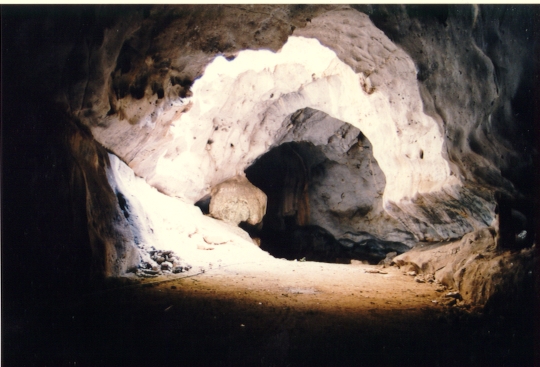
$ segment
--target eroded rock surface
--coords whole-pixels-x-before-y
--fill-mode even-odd
[[[210,188],[242,170],[279,140],[289,127],[286,123],[289,116],[300,108],[311,107],[359,127],[374,144],[374,155],[389,179],[383,197],[385,204],[405,205],[417,193],[439,192],[444,185],[456,186],[453,190],[459,190],[460,183],[441,154],[443,139],[438,122],[423,113],[412,60],[373,25],[367,16],[347,7],[338,7],[325,12],[319,8],[304,8],[309,20],[293,30],[299,36],[317,39],[337,53],[319,50],[312,56],[301,43],[282,50],[280,54],[264,56],[268,60],[277,59],[263,70],[254,63],[242,73],[229,75],[226,70],[247,57],[239,54],[235,60],[217,59],[207,66],[220,47],[201,50],[191,43],[181,56],[176,45],[173,56],[170,51],[189,20],[194,16],[192,8],[186,7],[182,13],[171,10],[172,21],[160,28],[150,47],[147,37],[152,26],[165,10],[151,10],[148,17],[132,21],[140,28],[126,26],[123,34],[106,33],[103,43],[110,47],[124,37],[126,41],[120,50],[113,74],[108,73],[112,67],[101,67],[113,78],[107,113],[99,112],[98,104],[92,104],[92,114],[88,109],[81,117],[91,128],[96,139],[117,154],[152,185],[165,193],[194,201],[209,193]],[[204,6],[195,23],[202,34],[210,32],[209,27],[220,26],[231,31],[227,51],[240,49],[233,36],[239,29],[231,24],[220,25],[224,18],[209,20],[215,14]],[[282,12],[291,16],[291,9],[270,6],[272,16]],[[197,81],[185,75],[189,70],[203,76]],[[96,57],[107,48],[87,51]],[[443,222],[435,235],[445,237]],[[182,64],[185,55],[191,55],[190,63]],[[223,8],[222,17],[235,8]],[[450,199],[443,195],[441,205]],[[236,55],[223,52],[225,57]]]
[[[80,79],[66,95],[72,111],[91,128],[95,138],[122,158],[141,176],[161,191],[194,201],[209,193],[210,188],[234,175],[274,144],[288,115],[303,107],[313,107],[359,127],[374,145],[374,155],[388,180],[383,196],[384,210],[403,221],[418,238],[432,240],[455,238],[473,230],[490,225],[494,217],[494,198],[489,192],[482,192],[484,183],[493,184],[497,168],[482,161],[477,137],[464,152],[462,137],[477,134],[476,121],[487,121],[495,98],[494,70],[484,52],[498,55],[501,51],[473,46],[495,31],[492,25],[483,27],[481,8],[457,8],[446,15],[447,28],[434,16],[420,19],[428,24],[433,37],[416,35],[413,29],[423,27],[413,11],[398,7],[371,9],[372,16],[404,49],[397,46],[373,24],[368,16],[346,6],[293,8],[278,6],[256,7],[157,7],[130,13],[104,32],[101,41],[73,51],[73,60],[88,59],[86,68],[81,68]],[[232,80],[224,76],[219,80],[221,97],[211,91],[213,82],[203,83],[206,74],[214,72],[207,66],[219,51],[231,61],[219,64],[223,71],[240,50],[249,47],[279,50],[291,34],[315,39],[336,52],[337,59],[352,71],[350,76],[363,92],[359,93],[341,77],[349,74],[338,62],[315,70],[299,64],[291,68],[284,63],[272,72],[253,70]],[[411,32],[396,31],[379,19],[387,12],[410,26]],[[450,109],[462,95],[467,97],[465,125],[457,107]],[[210,98],[221,113],[217,121],[209,103]],[[464,216],[455,207],[467,205],[472,209]],[[474,177],[493,177],[477,187]],[[426,53],[411,49],[417,38]],[[513,191],[506,181],[495,179],[507,191]],[[85,78],[89,81],[82,96],[79,87]],[[448,93],[456,84],[465,89],[458,93]],[[253,78],[267,81],[254,89]],[[516,53],[525,64],[525,51]],[[476,106],[487,105],[483,116]],[[480,30],[475,33],[460,31],[465,28]],[[347,85],[347,95],[336,83]],[[437,215],[430,215],[433,206],[437,206]],[[227,30],[216,35],[215,29]],[[321,53],[317,62],[324,63]],[[474,19],[466,11],[477,14]],[[275,22],[276,16],[285,22]],[[518,44],[521,51],[526,44]],[[454,165],[458,161],[470,163]],[[254,38],[245,37],[253,32]]]
[[[497,245],[496,231],[493,227],[466,234],[461,240],[450,243],[434,244],[424,243],[418,245],[408,252],[394,258],[393,262],[404,269],[427,275],[433,275],[437,281],[450,288],[456,289],[464,300],[469,303],[484,304],[490,299],[494,297],[519,307],[519,303],[526,299],[527,295],[520,293],[522,284],[532,284],[535,276],[534,272],[538,259],[535,248],[530,248],[518,251],[500,251]]]
[[[537,13],[537,7],[475,6],[444,6],[431,7],[403,6],[367,7],[363,9],[384,33],[412,57],[418,71],[417,78],[425,112],[442,122],[445,139],[446,153],[455,173],[462,177],[465,189],[456,195],[460,207],[468,209],[473,208],[482,213],[466,232],[475,230],[493,220],[496,201],[492,193],[497,190],[507,203],[515,209],[532,213],[531,207],[520,203],[522,195],[533,197],[530,170],[534,168],[535,140],[530,133],[534,131],[532,99],[524,96],[534,90],[531,84],[538,74],[537,58],[531,55],[538,50],[538,34],[526,13]],[[417,206],[425,213],[414,217],[419,219],[435,208],[441,208],[440,201],[445,199],[436,194],[417,196]],[[387,208],[393,215],[403,217],[399,212],[410,213],[417,210],[409,205]],[[430,235],[425,239],[436,239],[442,236]],[[458,221],[463,215],[456,213],[455,217]],[[439,211],[434,217],[443,217]],[[425,224],[433,221],[421,219]]]
[[[470,53],[463,48],[462,38],[472,45],[476,42],[472,34],[459,31],[456,26],[442,29],[438,22],[434,27],[441,42],[431,41],[422,44],[434,59],[431,65],[444,65],[426,73],[418,53],[407,54],[374,26],[369,17],[351,8],[338,6],[331,9],[309,8],[317,14],[293,30],[293,35],[316,39],[336,53],[335,59],[328,53],[318,52],[318,56],[301,61],[302,53],[295,56],[297,65],[278,58],[290,52],[283,49],[280,55],[267,54],[266,59],[281,60],[266,67],[253,66],[235,74],[226,71],[248,56],[223,50],[224,58],[213,59],[214,49],[186,48],[183,56],[164,57],[173,41],[193,15],[193,8],[185,8],[185,13],[172,13],[173,20],[161,29],[152,47],[143,41],[162,10],[151,12],[149,18],[141,21],[141,28],[131,31],[119,57],[113,80],[112,106],[98,125],[85,117],[97,140],[120,156],[141,176],[161,191],[193,202],[208,194],[212,187],[241,171],[288,133],[290,116],[300,108],[311,107],[360,128],[373,144],[373,154],[388,180],[382,196],[384,210],[405,225],[420,240],[441,240],[459,237],[469,232],[491,225],[495,214],[494,184],[511,196],[516,193],[503,178],[479,181],[471,177],[496,177],[497,167],[483,162],[482,157],[457,159],[474,164],[456,164],[459,136],[471,135],[481,118],[474,113],[467,115],[467,122],[454,129],[459,119],[447,110],[451,99],[468,93],[445,93],[456,83],[478,89],[473,95],[486,94],[464,104],[468,110],[493,101],[494,83],[480,83],[494,73],[488,59],[476,48]],[[210,25],[230,29],[231,40],[227,50],[242,49],[235,41],[238,30],[222,20],[210,21],[211,10],[202,7],[203,14],[197,23],[202,35],[208,33]],[[479,69],[463,76],[457,72],[477,61]],[[450,61],[435,58],[456,54],[460,55],[458,64],[446,65]],[[397,15],[414,25],[417,20],[397,8]],[[468,21],[458,13],[447,16],[458,24]],[[410,49],[409,36],[394,37]],[[186,56],[191,55],[191,63],[175,65]],[[284,8],[274,7],[271,14],[280,13]],[[471,173],[478,170],[493,173],[478,175]],[[203,76],[194,82],[193,73]],[[447,98],[448,104],[436,102]]]
[[[347,233],[367,232],[382,240],[400,242],[412,247],[416,240],[414,234],[400,222],[385,212],[383,208],[383,196],[387,181],[385,176],[373,154],[373,147],[370,141],[358,128],[333,118],[319,111],[307,109],[297,116],[295,125],[282,141],[303,141],[312,143],[317,149],[300,149],[300,154],[309,158],[304,159],[309,164],[310,175],[309,194],[310,224],[320,226],[332,233],[339,241]]]

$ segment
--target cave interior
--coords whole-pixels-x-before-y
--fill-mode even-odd
[[[531,366],[539,364],[539,284],[537,236],[540,222],[538,152],[540,7],[536,5],[275,5],[128,5],[26,6],[2,5],[2,363],[7,366],[163,366],[179,364],[198,366],[410,366]]]

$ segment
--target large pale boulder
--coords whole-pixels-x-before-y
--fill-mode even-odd
[[[267,200],[266,194],[250,183],[245,176],[238,175],[219,184],[212,189],[212,195],[210,203],[210,215],[217,219],[221,219],[227,222],[237,224],[244,222],[254,225],[261,223],[266,212]]]

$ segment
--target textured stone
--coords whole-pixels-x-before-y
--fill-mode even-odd
[[[454,209],[441,213],[442,202],[448,202],[447,195],[432,194],[419,196],[421,213],[410,205],[399,203],[387,211],[403,220],[414,217],[431,227],[414,231],[426,233],[426,240],[453,238],[456,232],[470,232],[490,224],[494,218],[495,202],[501,207],[499,200],[493,197],[494,189],[504,194],[511,202],[506,205],[532,214],[530,205],[520,203],[518,197],[532,190],[530,171],[533,167],[532,156],[528,153],[536,144],[531,134],[534,110],[532,99],[525,95],[534,89],[533,74],[538,72],[537,60],[531,52],[538,44],[538,36],[532,36],[534,27],[531,15],[538,11],[535,7],[480,6],[443,6],[436,11],[404,6],[384,6],[367,9],[373,22],[412,57],[418,70],[418,85],[426,113],[441,121],[445,139],[445,148],[454,173],[460,177],[465,186],[453,195],[457,201],[455,208],[463,208],[469,218],[476,217],[474,221],[468,220],[469,224],[463,223],[464,214]],[[432,225],[433,219],[424,218],[430,211],[434,218],[451,215],[460,225],[445,230],[438,224]],[[506,227],[506,218],[498,224]],[[412,227],[424,224],[408,222]],[[455,227],[468,226],[464,231]]]
[[[264,227],[268,236],[268,230],[292,230],[291,217],[295,225],[303,226],[307,225],[320,227],[327,231],[339,241],[335,243],[353,251],[355,256],[362,256],[376,262],[385,258],[386,252],[396,250],[403,252],[416,243],[415,236],[403,224],[384,212],[382,198],[386,183],[385,177],[372,153],[372,145],[358,128],[331,117],[321,111],[305,108],[290,116],[292,127],[274,149],[261,157],[245,171],[248,179],[268,194],[269,205]],[[353,234],[367,234],[356,239]],[[307,243],[313,242],[306,238]]]
[[[173,267],[173,264],[167,261],[165,261],[161,263],[161,270],[166,271],[171,271]]]
[[[263,192],[251,184],[245,176],[236,176],[212,188],[210,206],[210,214],[215,218],[223,220],[237,225],[241,222],[246,222],[252,225],[261,223],[266,212],[267,198]]]
[[[373,154],[387,180],[382,197],[382,209],[401,222],[400,226],[388,219],[388,226],[407,227],[406,231],[415,234],[405,239],[402,230],[394,231],[396,241],[398,237],[410,244],[416,238],[423,240],[438,240],[459,237],[470,231],[491,225],[495,206],[493,197],[488,191],[477,201],[482,187],[463,186],[465,176],[452,165],[445,152],[444,118],[437,114],[424,113],[425,95],[418,85],[425,78],[416,70],[413,60],[373,25],[368,16],[346,6],[321,13],[304,27],[295,30],[295,36],[310,37],[301,44],[298,38],[290,38],[279,54],[266,53],[260,66],[254,60],[244,72],[228,73],[250,57],[255,57],[253,52],[243,52],[231,61],[219,57],[206,67],[201,78],[192,83],[192,79],[182,79],[155,91],[149,83],[141,90],[141,97],[118,94],[116,103],[125,103],[126,108],[113,108],[100,124],[90,122],[95,138],[128,162],[135,172],[161,191],[194,201],[209,193],[211,187],[235,175],[272,146],[280,143],[294,126],[292,117],[300,108],[311,107],[360,128],[373,144]],[[173,58],[161,58],[135,62],[125,75],[122,68],[118,69],[114,81],[129,77],[135,80],[146,75],[158,66],[173,79]],[[163,31],[158,48],[167,49],[171,34],[185,25],[179,18]],[[333,50],[335,54],[321,47],[316,56],[309,56],[305,45],[319,42]],[[303,134],[313,141],[321,141],[328,128],[322,128],[319,134],[315,129]],[[209,56],[194,58],[190,68],[199,63],[200,69],[210,61]],[[466,204],[471,209],[464,215],[455,208]],[[182,88],[184,97],[169,93],[175,88]],[[389,237],[386,229],[380,228],[379,233]],[[134,37],[144,34],[143,30],[134,33]],[[294,63],[287,62],[288,57],[295,58]]]
[[[505,299],[511,299],[513,292],[519,292],[519,284],[532,281],[532,270],[538,260],[535,249],[525,249],[518,252],[502,252],[496,248],[496,231],[492,228],[487,228],[466,235],[459,241],[437,244],[420,244],[408,252],[394,258],[394,262],[401,267],[412,265],[419,272],[426,275],[434,274],[435,280],[450,288],[454,288],[464,300],[470,303],[485,304],[487,300],[494,296]],[[506,294],[497,294],[502,292]]]

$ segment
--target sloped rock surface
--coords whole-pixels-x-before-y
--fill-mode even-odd
[[[530,248],[518,251],[501,251],[497,246],[496,230],[491,227],[465,235],[461,240],[449,243],[437,244],[420,244],[408,252],[394,258],[392,262],[401,267],[412,267],[413,271],[427,275],[434,275],[435,279],[447,287],[456,289],[466,302],[477,304],[484,304],[494,297],[510,302],[515,306],[519,306],[520,302],[531,295],[520,294],[523,284],[532,284],[535,270],[538,259],[536,248]]]
[[[530,133],[535,130],[532,99],[526,97],[535,90],[531,83],[538,78],[538,58],[531,55],[538,52],[538,32],[530,15],[537,14],[539,8],[528,6],[442,6],[425,7],[413,6],[392,6],[360,7],[386,35],[411,56],[418,70],[417,79],[426,113],[441,121],[445,137],[446,154],[455,172],[463,179],[464,187],[457,196],[460,207],[477,209],[480,214],[476,219],[478,224],[487,224],[494,219],[494,203],[501,205],[501,201],[493,196],[496,190],[507,206],[525,213],[530,218],[534,217],[532,203],[538,204],[537,195],[532,190],[531,180],[538,180],[530,173],[536,170],[534,160],[537,155],[535,139]],[[386,209],[395,216],[405,219],[415,209],[408,205],[399,205]],[[418,195],[417,200],[433,203],[427,206],[420,203],[421,210],[440,207],[439,203],[443,198],[430,195]],[[429,235],[425,239],[448,238],[449,232],[440,236]],[[431,223],[421,214],[415,217],[426,223]],[[471,224],[466,232],[478,229],[479,225]],[[527,204],[522,202],[523,196],[529,197]],[[500,221],[501,226],[507,226],[505,219]],[[456,219],[463,216],[456,213]],[[529,236],[535,231],[529,229]]]
[[[149,276],[186,271],[192,268],[198,270],[208,266],[208,262],[217,262],[230,247],[241,248],[242,254],[248,259],[264,259],[270,256],[255,246],[248,234],[234,224],[222,220],[218,220],[203,214],[198,207],[186,203],[180,199],[167,196],[150,186],[144,179],[137,177],[129,167],[116,156],[109,154],[111,169],[107,178],[117,194],[123,198],[120,215],[127,221],[127,231],[131,234],[140,255],[140,265],[127,269],[143,276]],[[163,262],[167,262],[164,269],[160,268]]]

